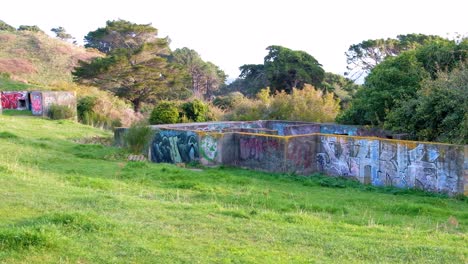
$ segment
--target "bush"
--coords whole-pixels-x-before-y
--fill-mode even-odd
[[[66,119],[70,119],[76,117],[75,110],[74,110],[68,106],[54,104],[50,106],[48,114],[49,118],[54,119],[52,120]]]
[[[149,127],[144,123],[136,123],[130,127],[126,132],[123,137],[125,149],[126,147],[131,153],[136,154],[142,154],[147,146],[152,135],[152,131],[150,127]]]
[[[192,100],[194,101],[184,103],[182,106],[182,109],[186,117],[190,120],[196,122],[204,122],[208,120],[207,115],[209,111],[208,105],[203,102],[203,101],[196,99]]]
[[[97,97],[93,96],[86,96],[79,99],[77,104],[77,108],[78,120],[82,123],[88,125],[105,129],[111,129],[122,125],[121,121],[117,118],[113,118],[105,115],[100,112],[95,111],[97,106],[100,102]]]
[[[243,121],[264,119],[302,121],[319,122],[329,122],[334,120],[339,110],[339,100],[334,99],[333,94],[329,93],[324,94],[310,85],[306,84],[303,90],[294,89],[290,95],[285,92],[280,92],[273,95],[269,95],[269,89],[264,89],[259,92],[256,100],[252,100],[245,98],[234,108],[232,112],[226,115],[227,120],[236,120]]]
[[[242,93],[238,92],[232,92],[225,96],[217,96],[213,101],[213,105],[223,110],[230,109],[231,109],[238,105],[244,99],[244,95]]]
[[[149,120],[150,124],[171,124],[178,123],[180,119],[179,118],[179,110],[177,106],[174,102],[162,101],[164,102],[159,103],[152,111]]]

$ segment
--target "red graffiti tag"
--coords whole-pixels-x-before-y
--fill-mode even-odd
[[[38,115],[42,114],[42,99],[40,94],[31,94],[31,107],[32,112],[34,115]]]
[[[10,93],[1,93],[1,101],[3,109],[17,109],[18,107],[18,102],[20,99],[24,99],[24,94],[19,92],[12,92]]]

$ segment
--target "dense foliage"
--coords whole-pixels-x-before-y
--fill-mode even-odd
[[[337,119],[338,122],[349,124],[368,125],[379,125],[395,131],[409,134],[413,139],[459,143],[467,142],[466,135],[466,116],[468,112],[466,106],[466,94],[467,84],[465,76],[468,53],[468,42],[466,38],[458,41],[436,38],[435,40],[429,41],[413,50],[403,52],[397,56],[388,57],[372,69],[367,77],[363,86],[357,93],[351,103],[351,107],[343,112]]]
[[[431,141],[448,142],[462,144],[468,144],[468,69],[466,64],[448,73],[442,71],[435,80],[429,79],[422,82],[422,88],[418,92],[416,97],[410,100],[402,102],[399,106],[389,113],[386,127],[395,131],[407,133],[411,134],[413,138],[420,140]]]
[[[179,111],[178,107],[175,102],[172,102],[164,101],[157,104],[152,111],[149,118],[149,123],[153,125],[158,124],[171,124],[178,123],[180,119],[179,115]]]
[[[185,116],[188,120],[195,122],[203,122],[208,121],[207,114],[208,116],[209,109],[207,104],[200,100],[196,99],[195,100],[187,102],[181,105],[181,109],[182,109]]]
[[[271,92],[280,91],[284,91],[288,93],[292,92],[293,88],[302,89],[306,83],[319,87],[324,77],[325,73],[320,63],[311,55],[303,51],[297,51],[284,47],[275,45],[267,47],[268,53],[264,59],[264,63],[259,65],[247,64],[240,67],[241,72],[240,77],[231,87],[230,91],[240,91],[250,95],[255,94],[261,89],[270,86]]]

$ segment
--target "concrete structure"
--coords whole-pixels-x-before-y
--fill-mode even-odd
[[[154,162],[183,163],[198,161],[205,165],[216,165],[223,164],[265,171],[291,173],[306,175],[319,172],[334,176],[352,177],[363,183],[379,186],[394,186],[404,188],[418,188],[428,191],[455,194],[468,194],[468,177],[467,146],[423,142],[396,140],[389,132],[365,127],[299,122],[275,121],[254,121],[252,122],[228,122],[198,123],[152,126],[154,133],[148,149],[149,159]],[[121,145],[126,128],[118,128],[115,133],[116,143]]]
[[[1,101],[0,114],[1,112],[1,108],[6,109],[18,110],[27,111],[31,111],[33,115],[38,116],[47,116],[51,105],[63,105],[68,106],[73,109],[76,109],[76,97],[74,92],[58,91],[4,91],[0,93]]]

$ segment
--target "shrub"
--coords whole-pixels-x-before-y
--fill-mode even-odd
[[[196,122],[203,122],[207,121],[207,115],[209,110],[208,105],[203,102],[203,101],[196,99],[192,100],[194,101],[184,103],[182,106],[182,109],[186,117],[190,120]]]
[[[179,122],[179,111],[177,105],[173,102],[163,101],[158,104],[152,111],[149,120],[150,124],[173,124]]]
[[[52,104],[49,109],[48,114],[49,118],[54,119],[52,120],[66,119],[70,119],[75,117],[75,110],[69,107],[70,106]]]
[[[217,96],[213,101],[213,105],[223,110],[230,109],[234,108],[237,105],[244,99],[244,95],[242,93],[238,92],[232,92],[225,96]]]
[[[229,120],[238,120],[243,121],[263,119],[286,120],[302,121],[321,122],[329,122],[334,120],[339,110],[339,100],[334,99],[333,94],[329,93],[324,94],[310,85],[306,84],[303,90],[294,89],[290,95],[285,92],[279,92],[270,96],[268,88],[261,90],[257,95],[257,99],[252,100],[245,98],[228,114],[225,117]]]
[[[131,153],[136,154],[140,154],[144,153],[145,148],[147,145],[152,135],[152,131],[150,127],[148,127],[145,123],[136,123],[131,126],[126,132],[123,137],[124,141],[124,145]]]

